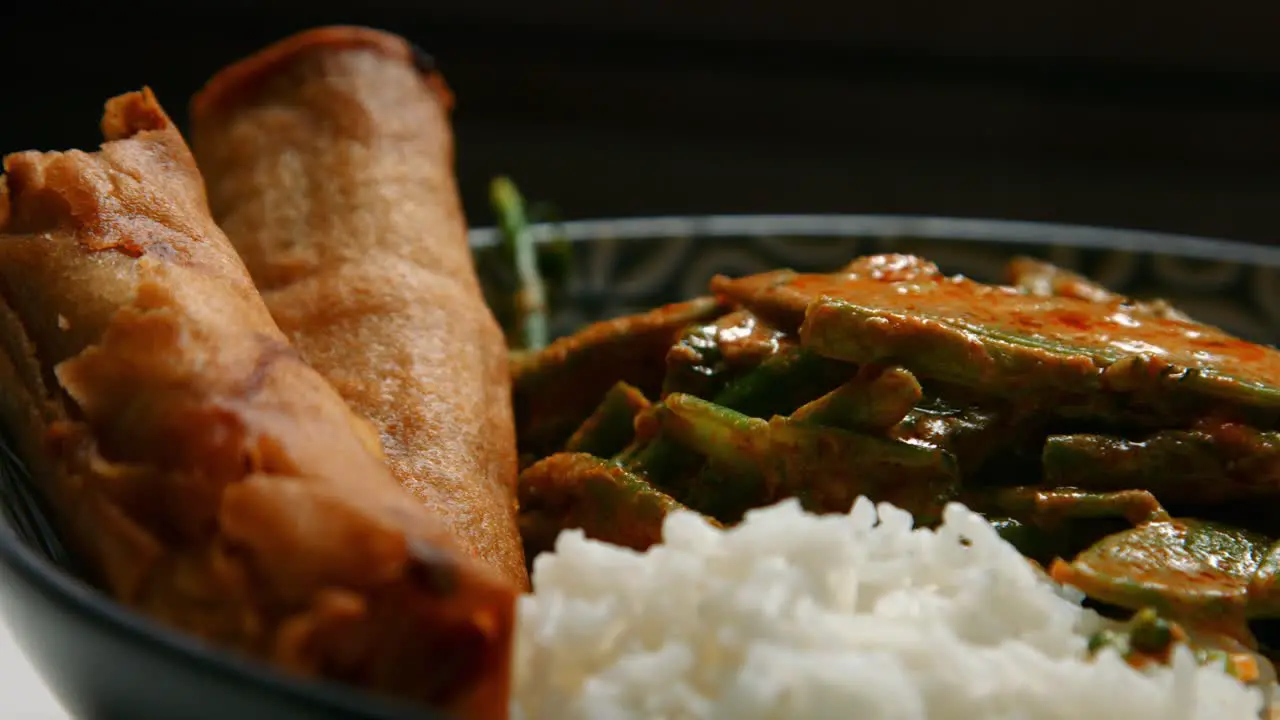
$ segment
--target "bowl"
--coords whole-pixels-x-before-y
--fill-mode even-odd
[[[563,303],[550,318],[553,334],[563,335],[582,324],[701,294],[714,274],[740,275],[784,266],[803,271],[832,270],[858,255],[883,252],[919,253],[947,270],[990,282],[1001,280],[1003,264],[1014,255],[1033,255],[1079,271],[1128,296],[1167,298],[1197,318],[1254,341],[1276,344],[1280,333],[1280,248],[1149,232],[1021,222],[896,216],[826,216],[710,216],[578,221],[535,229],[537,236],[564,235],[570,240],[572,266]],[[9,453],[0,453],[0,607],[17,641],[70,713],[78,717],[160,720],[291,719],[404,720],[442,717],[431,709],[392,702],[341,686],[292,678],[254,661],[241,659],[164,628],[120,606],[77,578],[74,563],[62,552],[40,500],[20,462]],[[472,243],[480,251],[497,243],[492,229],[473,230]]]

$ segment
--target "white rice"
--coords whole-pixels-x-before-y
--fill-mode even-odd
[[[1214,667],[1199,667],[1183,649],[1170,669],[1134,671],[1113,653],[1085,662],[1086,638],[1099,620],[1079,605],[1079,597],[1046,581],[980,517],[959,505],[949,506],[937,531],[914,529],[906,511],[860,499],[849,515],[813,516],[791,501],[751,513],[739,527],[720,532],[691,512],[667,518],[663,544],[644,554],[585,539],[579,530],[562,533],[554,550],[535,561],[535,593],[520,600],[513,711],[516,719],[719,718],[992,719],[996,718],[1257,719],[1262,697]]]

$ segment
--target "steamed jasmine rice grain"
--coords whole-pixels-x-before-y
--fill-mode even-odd
[[[721,532],[691,512],[672,515],[664,526],[664,543],[643,554],[585,539],[579,530],[562,533],[553,552],[537,558],[534,575],[536,594],[522,598],[516,653],[514,715],[527,720],[665,718],[860,718],[886,720],[1001,718],[1256,719],[1261,696],[1214,667],[1199,667],[1183,648],[1170,667],[1138,672],[1113,653],[1085,661],[1087,637],[1098,625],[1097,617],[1080,606],[1080,593],[1050,583],[980,517],[959,505],[948,506],[938,530],[913,529],[909,513],[860,499],[848,515],[809,516],[793,500],[749,514],[740,526]]]

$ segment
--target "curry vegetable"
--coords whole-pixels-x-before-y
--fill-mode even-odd
[[[859,258],[832,274],[803,274],[785,270],[711,281],[711,297],[593,326],[526,359],[516,376],[517,407],[552,409],[521,418],[522,444],[553,456],[524,472],[523,491],[578,485],[581,496],[550,530],[544,502],[521,511],[539,534],[575,526],[600,539],[658,538],[662,513],[631,507],[687,507],[730,525],[752,509],[794,496],[814,512],[846,512],[859,495],[907,508],[921,525],[936,523],[946,503],[957,500],[986,515],[1002,535],[1059,581],[1077,586],[1113,614],[1154,611],[1157,623],[1142,615],[1121,635],[1126,649],[1161,655],[1150,638],[1167,624],[1251,648],[1250,618],[1280,616],[1280,522],[1255,508],[1277,496],[1280,457],[1280,353],[1194,321],[1160,301],[1138,301],[1117,295],[1074,273],[1025,257],[1010,264],[1008,287],[949,276],[918,256],[882,255]],[[614,427],[594,458],[553,454],[578,449],[606,416]],[[646,403],[621,404],[620,383],[644,383]],[[662,498],[644,505],[616,498]]]

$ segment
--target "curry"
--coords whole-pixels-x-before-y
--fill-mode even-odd
[[[984,514],[1006,538],[1059,582],[1075,586],[1116,618],[1142,611],[1204,639],[1203,647],[1258,647],[1247,621],[1280,615],[1280,525],[1250,510],[1280,495],[1280,353],[1194,321],[1163,302],[1126,299],[1053,265],[1021,257],[1010,264],[1008,285],[990,285],[942,273],[934,264],[915,256],[881,255],[859,258],[834,274],[804,274],[782,269],[741,278],[715,277],[707,297],[590,327],[523,358],[513,378],[521,450],[538,459],[521,474],[521,524],[531,560],[560,529],[579,526],[591,537],[642,549],[660,541],[660,519],[672,508],[687,507],[729,526],[753,509],[794,497],[814,513],[846,513],[859,495],[909,510],[919,525],[936,524],[948,502],[959,501]],[[537,413],[560,397],[575,399],[558,414]],[[1154,621],[1135,618],[1140,639]],[[608,440],[585,445],[583,436],[607,436]]]

